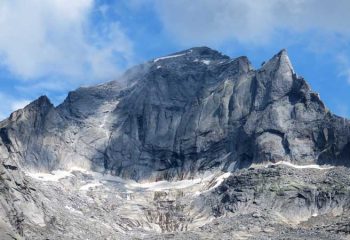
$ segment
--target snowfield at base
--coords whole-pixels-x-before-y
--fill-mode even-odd
[[[314,164],[310,165],[296,165],[290,162],[284,161],[280,161],[276,163],[271,163],[266,165],[267,167],[273,165],[284,165],[298,169],[315,169],[324,170],[334,168],[331,166],[323,167],[319,165]]]
[[[88,191],[96,187],[107,187],[108,184],[112,184],[123,192],[129,193],[138,192],[151,192],[171,190],[178,190],[191,188],[195,189],[195,195],[215,189],[227,178],[232,174],[229,172],[217,172],[213,173],[209,172],[197,178],[174,181],[139,182],[132,180],[123,179],[117,176],[95,172],[78,168],[73,168],[69,171],[58,170],[51,173],[35,173],[27,172],[26,175],[34,179],[45,182],[59,182],[59,180],[68,177],[76,177],[73,172],[82,172],[91,176],[92,178],[86,181],[84,180],[77,190]]]
[[[167,181],[145,182],[140,183],[132,180],[126,180],[119,177],[86,170],[78,168],[73,168],[69,171],[59,170],[53,171],[50,173],[39,173],[27,172],[26,175],[37,180],[44,181],[58,182],[61,179],[68,177],[74,177],[73,172],[76,171],[84,172],[84,173],[92,175],[94,180],[80,187],[80,190],[87,191],[91,188],[97,187],[103,185],[107,182],[113,182],[118,183],[124,185],[126,189],[132,190],[151,191],[161,191],[171,189],[183,189],[191,187],[198,185],[203,185],[211,183],[210,185],[215,185],[208,189],[208,191],[213,189],[217,187],[227,178],[231,175],[231,172],[221,173],[211,173],[204,176],[200,178],[189,179],[176,181]],[[322,166],[314,164],[310,165],[297,165],[290,162],[284,161],[280,161],[276,163],[269,163],[263,166],[268,167],[278,165],[283,165],[297,169],[314,169],[323,170],[332,169],[332,166]]]

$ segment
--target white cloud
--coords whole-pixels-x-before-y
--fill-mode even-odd
[[[350,21],[350,14],[347,13],[350,8],[350,1],[346,0],[340,0],[336,1],[332,0],[261,0],[250,1],[242,0],[190,0],[165,1],[157,0],[155,7],[166,32],[170,33],[175,39],[187,45],[200,43],[205,44],[209,43],[219,44],[229,40],[237,40],[243,43],[263,44],[268,43],[279,33],[312,31],[312,30],[345,35],[350,37],[350,29],[348,25]]]
[[[119,73],[120,69],[117,63],[116,56],[127,62],[132,58],[132,43],[124,33],[118,22],[101,21],[97,27],[88,20],[94,8],[94,0],[25,0],[1,0],[0,5],[0,63],[21,79],[27,81],[40,80],[36,84],[54,85],[60,79],[59,85],[69,86],[78,84],[111,79]],[[41,81],[44,77],[46,82]]]
[[[0,121],[9,116],[10,113],[17,110],[22,108],[31,102],[29,100],[17,97],[11,96],[5,93],[1,92],[0,93],[0,103],[1,101],[0,108]]]
[[[28,105],[31,102],[28,100],[16,100],[12,102],[11,101],[10,108],[11,106],[11,111],[15,111],[19,109],[21,109]]]
[[[346,54],[342,53],[337,56],[338,70],[338,76],[341,77],[345,78],[347,81],[349,85],[350,83],[350,61]]]

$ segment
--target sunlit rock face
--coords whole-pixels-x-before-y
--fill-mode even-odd
[[[84,87],[70,93],[61,105],[54,107],[46,97],[41,97],[22,110],[13,113],[10,118],[1,123],[2,154],[31,169],[53,170],[59,168],[68,169],[72,166],[81,167],[137,180],[162,179],[182,179],[192,177],[207,170],[231,170],[267,161],[275,162],[283,160],[306,164],[312,163],[349,165],[349,122],[333,115],[327,110],[316,93],[312,92],[304,79],[296,75],[285,50],[283,50],[262,65],[260,69],[254,70],[246,57],[232,59],[214,50],[204,47],[198,47],[156,59],[130,69],[120,79],[104,84],[91,87]]]
[[[350,122],[331,113],[303,79],[295,73],[285,50],[281,51],[255,71],[246,57],[231,58],[207,47],[198,47],[155,59],[131,68],[117,80],[90,87],[82,87],[68,94],[63,103],[55,108],[44,95],[0,123],[0,239],[26,238],[31,239],[158,239],[166,238],[191,239],[209,238],[266,239],[296,238],[305,239],[340,239],[349,233],[350,211],[349,169],[350,161]]]

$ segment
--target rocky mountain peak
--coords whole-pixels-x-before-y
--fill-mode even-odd
[[[282,74],[294,73],[294,70],[290,60],[286,49],[282,49],[268,61],[264,64],[263,63],[262,70],[264,70],[270,72],[275,72],[279,71]]]
[[[42,95],[44,96],[41,96],[37,99],[35,100],[25,107],[25,109],[38,109],[42,111],[48,110],[49,109],[53,107],[53,105],[50,100],[46,95]]]
[[[48,97],[44,95],[45,96],[40,96],[40,97],[29,104],[22,109],[20,109],[12,113],[8,119],[6,119],[0,123],[0,128],[2,124],[3,125],[5,126],[11,123],[17,124],[16,123],[16,122],[21,121],[26,121],[27,119],[31,119],[35,118],[40,117],[40,118],[48,114],[49,111],[54,109],[54,105],[51,102]]]
[[[10,118],[0,123],[0,239],[21,239],[16,233],[29,239],[111,239],[132,239],[141,237],[145,239],[162,239],[167,237],[179,239],[225,239],[249,237],[263,239],[342,239],[338,233],[348,233],[350,205],[349,170],[342,166],[350,166],[350,122],[329,113],[316,93],[312,92],[304,79],[296,75],[285,50],[281,51],[255,71],[246,57],[230,58],[208,47],[197,47],[155,59],[129,69],[120,79],[90,87],[82,87],[69,93],[63,104],[54,107],[46,96],[42,96],[24,108],[13,113]],[[324,238],[313,237],[305,230],[322,232]],[[182,232],[166,236],[166,232]],[[330,233],[329,228],[336,229],[335,233]]]
[[[191,48],[185,51],[187,52],[195,57],[199,57],[213,59],[229,59],[229,57],[216,50],[203,46],[205,47],[197,47]]]
[[[153,63],[159,63],[180,62],[194,62],[203,63],[207,65],[211,62],[216,61],[222,61],[231,59],[227,56],[221,53],[208,47],[195,47],[182,51],[178,52],[165,56],[157,58],[153,60]]]
[[[19,156],[20,161],[25,165],[29,162],[45,166],[65,168],[72,165],[87,166],[92,169],[142,181],[146,179],[181,179],[216,170],[230,171],[258,162],[288,160],[300,163],[319,162],[318,156],[322,156],[322,164],[333,158],[344,164],[349,160],[343,153],[347,147],[349,136],[342,136],[341,130],[348,125],[339,126],[330,119],[331,115],[327,114],[322,102],[308,87],[304,80],[295,74],[286,51],[282,50],[263,65],[261,69],[253,70],[247,57],[230,58],[216,51],[206,47],[197,47],[165,56],[135,67],[128,71],[121,79],[129,84],[118,84],[118,80],[96,86],[80,88],[70,93],[64,103],[54,108],[47,97],[43,96],[26,107],[23,112],[33,112],[22,119],[25,125],[13,122],[11,132],[12,142],[40,146],[40,142],[47,142],[46,147],[37,152]],[[24,138],[24,126],[35,126],[37,138]],[[324,127],[319,127],[328,124],[327,137],[323,137]],[[330,146],[336,146],[337,151],[329,151]],[[10,127],[3,123],[3,128]]]

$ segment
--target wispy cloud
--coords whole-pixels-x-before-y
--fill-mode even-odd
[[[96,11],[93,0],[25,0],[5,0],[0,2],[0,63],[21,79],[27,81],[42,79],[46,81],[52,81],[51,86],[59,78],[67,83],[86,83],[110,79],[120,72],[120,59],[127,62],[131,60],[133,52],[131,42],[117,21],[100,21],[97,27],[90,19]],[[99,14],[104,14],[108,9],[103,7]]]
[[[0,103],[1,101],[0,108],[0,121],[7,117],[8,117],[9,113],[15,111],[24,107],[31,102],[29,101],[31,100],[21,98],[17,98],[2,92],[0,92]]]
[[[16,100],[12,101],[10,105],[11,109],[11,111],[16,111],[16,110],[24,108],[24,107],[30,103],[30,101],[28,100]]]
[[[155,8],[164,26],[165,31],[169,32],[176,40],[186,44],[199,42],[213,44],[221,43],[230,40],[236,40],[242,43],[259,44],[259,45],[269,43],[272,38],[279,34],[284,34],[287,32],[295,33],[312,30],[346,35],[350,37],[350,29],[348,25],[350,18],[348,11],[350,7],[350,1],[344,0],[332,1],[334,0],[292,0],[288,1],[278,0],[259,0],[255,1],[235,0],[220,0],[216,1],[208,0],[195,0],[189,1],[185,0],[169,1],[156,0]]]
[[[350,84],[350,61],[347,55],[343,54],[339,54],[337,57],[337,61],[339,65],[338,70],[338,76],[346,79],[347,83]]]

